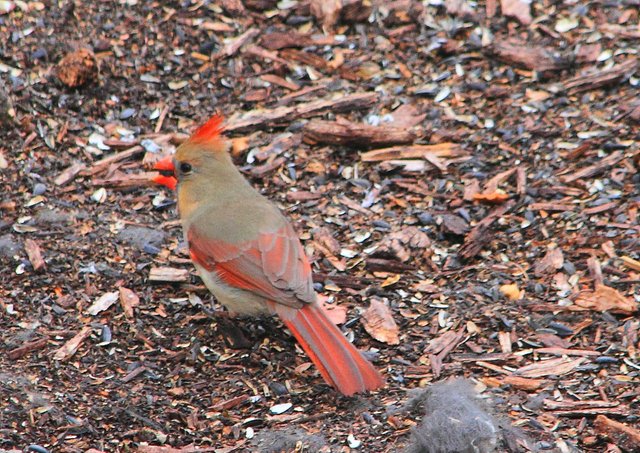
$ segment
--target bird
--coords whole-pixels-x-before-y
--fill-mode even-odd
[[[235,315],[253,317],[277,315],[288,329],[317,368],[326,382],[345,396],[377,389],[385,385],[382,376],[326,315],[319,303],[313,284],[312,269],[303,247],[293,226],[276,206],[256,190],[235,166],[229,153],[229,142],[223,135],[223,117],[215,114],[177,148],[175,154],[158,161],[154,168],[160,172],[154,179],[156,183],[177,190],[177,205],[184,235],[192,262],[206,286],[219,302]]]

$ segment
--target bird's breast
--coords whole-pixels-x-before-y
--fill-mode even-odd
[[[194,262],[196,268],[205,285],[221,304],[225,306],[230,312],[245,316],[260,316],[270,314],[265,301],[262,297],[248,291],[230,286],[222,280],[215,270],[208,270],[198,263]]]

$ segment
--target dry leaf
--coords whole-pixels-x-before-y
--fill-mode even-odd
[[[120,303],[124,312],[125,316],[130,319],[134,317],[134,312],[133,308],[139,305],[139,298],[132,290],[125,287],[119,287],[119,297]]]
[[[37,271],[45,267],[45,262],[42,257],[41,250],[38,244],[34,240],[30,239],[26,239],[24,245],[26,251],[29,259],[35,271]]]
[[[625,297],[615,289],[604,285],[596,285],[595,291],[586,291],[581,293],[575,301],[575,304],[580,307],[601,312],[607,311],[611,311],[619,313],[630,314],[638,311],[638,303],[630,299]]]
[[[562,268],[564,261],[563,253],[560,248],[554,247],[556,248],[551,248],[541,260],[537,262],[534,268],[534,272],[535,276],[539,277],[558,269]]]
[[[506,201],[510,198],[510,195],[498,188],[496,191],[488,193],[473,194],[473,200],[493,204],[498,204],[502,203]]]
[[[310,5],[311,13],[315,16],[317,20],[322,22],[322,28],[325,33],[331,33],[339,18],[342,7],[342,0],[312,0]]]
[[[362,314],[362,321],[366,331],[374,338],[379,341],[392,345],[399,344],[399,330],[394,320],[390,309],[387,304],[377,299],[371,299],[369,308]]]
[[[518,300],[521,298],[521,294],[520,289],[519,289],[517,284],[506,284],[499,287],[500,291],[507,299],[512,300]]]
[[[110,292],[102,295],[87,309],[87,313],[94,315],[94,316],[110,307],[117,301],[119,296],[118,292]]]
[[[401,275],[399,274],[393,274],[385,279],[385,280],[381,285],[382,288],[389,286],[391,286],[400,281]]]

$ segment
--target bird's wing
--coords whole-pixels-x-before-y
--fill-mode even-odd
[[[244,242],[229,243],[209,236],[193,224],[188,228],[187,237],[192,259],[207,270],[216,272],[220,279],[231,286],[253,292],[269,300],[292,307],[299,308],[305,304],[314,302],[316,297],[312,284],[311,268],[302,246],[290,223],[285,223],[274,231],[259,232],[257,239]]]

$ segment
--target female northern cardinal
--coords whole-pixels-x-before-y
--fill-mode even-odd
[[[317,302],[312,280],[311,268],[302,246],[293,228],[278,209],[252,187],[234,165],[228,152],[228,144],[220,135],[222,129],[222,117],[214,116],[178,148],[173,159],[167,158],[157,163],[155,168],[163,172],[172,172],[173,176],[158,176],[155,181],[178,191],[178,206],[186,239],[192,260],[204,282],[217,299],[231,311],[241,315],[277,314],[292,333],[319,370],[324,379],[344,395],[375,389],[383,385],[382,377],[328,318]]]

